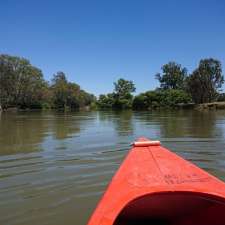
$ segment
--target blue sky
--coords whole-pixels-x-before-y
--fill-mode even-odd
[[[105,93],[113,90],[113,82],[121,77],[134,81],[137,88],[137,93],[156,88],[158,84],[154,77],[159,72],[162,65],[172,60],[182,64],[191,72],[197,65],[201,58],[214,57],[219,59],[225,67],[225,0],[185,0],[116,0],[110,1],[104,0],[82,0],[78,1],[60,0],[40,0],[36,1],[26,0],[8,0],[0,2],[0,26],[1,30],[0,37],[0,53],[21,56],[29,59],[32,64],[42,69],[45,79],[50,80],[54,72],[63,71],[67,74],[68,80],[76,82],[84,89],[95,94]]]

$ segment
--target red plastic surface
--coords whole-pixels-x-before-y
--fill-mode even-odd
[[[89,221],[88,225],[113,225],[146,224],[197,225],[225,225],[225,184],[218,179],[161,146],[148,146],[144,147],[133,147],[119,169],[109,185],[105,193]],[[141,138],[137,141],[150,141],[147,139]]]

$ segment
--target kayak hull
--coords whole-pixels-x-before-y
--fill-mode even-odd
[[[159,142],[152,142],[146,138],[141,138],[136,142],[126,158],[113,178],[106,191],[89,221],[88,225],[114,225],[143,224],[169,224],[188,225],[192,224],[207,225],[225,225],[225,184],[216,178],[161,146]]]

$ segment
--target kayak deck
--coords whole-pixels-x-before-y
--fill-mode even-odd
[[[142,138],[138,140],[139,145],[134,146],[113,178],[108,188],[90,220],[88,225],[132,225],[141,224],[184,225],[225,225],[225,184],[221,181],[202,170],[161,146],[156,142],[153,144],[144,144],[150,140]]]

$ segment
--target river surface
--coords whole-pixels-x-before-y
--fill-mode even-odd
[[[1,113],[0,118],[0,225],[85,225],[90,215],[113,175],[127,153],[130,143],[139,136],[145,136],[149,138],[161,140],[162,144],[187,159],[225,181],[225,111],[208,112],[186,111],[170,111],[136,112],[129,111],[117,112],[106,111],[98,112],[54,113],[47,112],[13,113]]]

